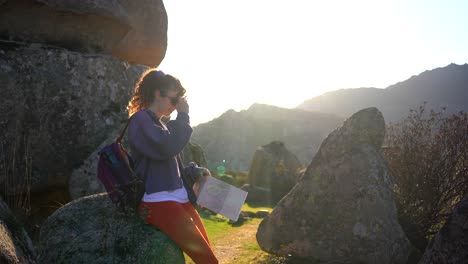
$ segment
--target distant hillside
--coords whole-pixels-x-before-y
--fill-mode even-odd
[[[402,118],[407,116],[410,108],[416,108],[425,101],[428,101],[427,107],[438,111],[442,106],[447,107],[447,113],[453,113],[461,110],[468,111],[468,64],[461,65],[451,64],[445,67],[433,69],[412,77],[407,80],[390,86],[385,89],[371,88],[343,89],[329,92],[306,101],[297,107],[309,111],[335,114],[343,117],[347,117],[361,109],[373,106],[377,107],[384,115],[386,122],[393,122],[398,121]]]
[[[219,117],[207,123],[201,124],[195,127],[192,137],[192,141],[201,145],[206,153],[208,165],[211,169],[221,164],[224,159],[227,169],[240,170],[248,170],[254,153],[258,146],[267,144],[274,140],[283,141],[288,149],[297,156],[304,165],[308,165],[324,138],[334,129],[343,123],[343,119],[331,114],[314,113],[298,109],[288,109],[260,104],[254,104],[249,109],[238,112],[230,109]]]

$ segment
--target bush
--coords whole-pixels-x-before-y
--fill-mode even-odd
[[[428,114],[424,104],[416,110],[410,110],[409,116],[400,123],[389,125],[387,129],[386,141],[383,153],[392,171],[394,178],[394,187],[395,199],[398,210],[399,220],[406,234],[415,247],[424,251],[428,241],[442,226],[450,212],[452,206],[468,193],[468,114],[462,112],[448,116],[443,115],[444,108],[439,113],[432,110]]]

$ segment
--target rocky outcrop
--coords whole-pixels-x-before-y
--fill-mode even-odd
[[[88,53],[102,53],[109,54],[126,61],[146,65],[152,67],[157,67],[165,56],[167,45],[167,15],[162,0],[86,0],[80,1],[60,0],[9,0],[0,2],[0,39],[31,43],[42,43],[62,47],[71,50]]]
[[[266,145],[259,147],[255,153],[249,170],[248,179],[248,183],[251,185],[271,189],[271,202],[274,203],[278,202],[284,195],[286,195],[297,182],[299,174],[298,171],[301,166],[301,164],[295,155],[288,151],[283,142],[278,141],[274,141]]]
[[[290,254],[294,257],[327,263],[405,263],[410,251],[410,244],[397,220],[397,211],[392,195],[392,180],[390,172],[379,152],[385,134],[385,124],[381,113],[375,108],[368,108],[358,112],[345,121],[342,127],[334,131],[324,140],[318,152],[302,177],[290,192],[279,202],[270,215],[265,218],[258,227],[257,240],[262,249],[268,252],[285,256]]]
[[[187,166],[189,162],[194,162],[199,166],[204,167],[208,167],[204,151],[203,150],[199,144],[194,144],[196,143],[189,142],[185,147],[183,150],[183,161],[185,166]]]
[[[271,188],[261,187],[257,186],[248,184],[244,184],[241,188],[243,190],[247,192],[248,194],[246,198],[246,202],[251,203],[256,203],[264,205],[266,205],[270,204],[273,199],[272,198]]]
[[[107,138],[115,131],[121,131],[127,118],[125,108],[132,94],[134,85],[147,67],[129,64],[110,56],[102,55],[89,55],[37,44],[23,45],[12,43],[0,42],[0,85],[1,89],[0,104],[0,143],[5,157],[1,161],[6,173],[0,174],[0,187],[6,195],[16,195],[22,193],[26,187],[30,188],[32,202],[42,200],[40,208],[34,208],[34,212],[47,211],[46,216],[57,207],[57,202],[66,203],[70,200],[68,192],[69,178],[73,170],[81,165],[86,158]],[[59,193],[60,200],[50,196],[52,192]]]
[[[105,140],[84,160],[82,165],[76,169],[74,169],[70,176],[68,186],[68,190],[72,199],[76,199],[82,197],[94,194],[105,192],[106,190],[104,186],[100,181],[97,176],[97,167],[99,158],[98,153],[103,147],[114,142],[119,135],[120,135],[121,131],[115,129],[106,140]],[[128,144],[127,137],[123,137],[122,142],[126,150],[129,150]]]
[[[452,214],[444,225],[429,244],[425,251],[425,252],[419,263],[420,264],[458,264],[467,263],[468,259],[468,197],[466,197],[456,204],[453,209]]]
[[[80,198],[69,203],[54,212],[47,220],[41,228],[40,235],[40,249],[38,263],[94,263],[98,264],[119,263],[165,263],[170,264],[185,263],[183,253],[168,236],[151,225],[147,224],[138,216],[134,213],[123,213],[117,210],[105,193]]]
[[[23,264],[36,263],[36,255],[34,245],[26,232],[6,203],[0,198],[0,263],[11,264]]]

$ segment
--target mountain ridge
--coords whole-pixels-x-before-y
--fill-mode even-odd
[[[431,70],[427,70],[417,75],[414,75],[403,81],[398,82],[385,88],[368,87],[339,89],[325,93],[307,100],[300,104],[296,108],[310,111],[335,114],[339,116],[346,117],[361,109],[374,106],[381,110],[387,122],[395,122],[400,120],[407,115],[410,109],[414,109],[427,102],[427,107],[431,108],[435,110],[439,110],[443,107],[447,108],[446,113],[453,113],[461,110],[468,111],[468,104],[466,103],[468,96],[468,64],[459,65],[452,63],[444,67],[435,68]]]
[[[299,158],[303,165],[308,164],[317,150],[321,142],[331,131],[342,123],[343,119],[332,114],[315,113],[300,109],[289,109],[270,105],[255,103],[245,110],[237,111],[230,109],[211,121],[195,126],[192,136],[192,141],[200,145],[206,153],[208,165],[212,169],[219,165],[223,165],[232,170],[248,170],[256,148],[276,140],[284,142],[287,148]]]

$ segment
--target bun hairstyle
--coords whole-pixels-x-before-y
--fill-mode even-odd
[[[142,74],[140,79],[135,86],[133,95],[131,99],[128,104],[127,108],[130,116],[136,112],[140,110],[148,107],[153,102],[154,98],[155,91],[159,90],[162,96],[166,96],[169,90],[173,90],[177,91],[177,96],[183,96],[186,91],[178,79],[170,75],[158,70],[154,69],[150,69]]]

